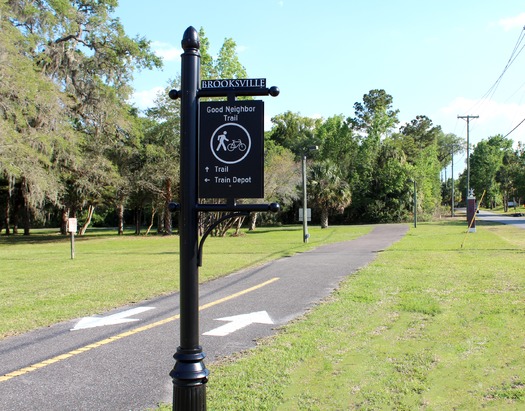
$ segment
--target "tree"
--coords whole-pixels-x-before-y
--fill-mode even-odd
[[[510,199],[516,204],[517,185],[516,183],[519,178],[518,175],[520,167],[518,154],[517,151],[507,150],[503,154],[502,163],[496,174],[496,182],[499,184],[500,192],[502,196],[504,211],[508,212],[508,206]]]
[[[329,215],[334,212],[343,213],[344,209],[351,203],[351,193],[349,184],[343,179],[341,171],[335,163],[328,161],[323,161],[313,165],[310,170],[308,180],[308,192],[309,200],[313,207],[317,207],[321,213],[321,228],[328,228],[328,223]]]
[[[392,108],[394,98],[381,89],[376,89],[363,96],[363,102],[356,102],[354,106],[355,116],[347,119],[352,131],[355,133],[357,141],[357,151],[348,172],[348,177],[351,184],[353,196],[351,212],[355,219],[362,220],[371,201],[374,196],[373,189],[373,180],[381,145],[381,140],[390,135],[399,121],[397,117],[399,111]]]
[[[470,156],[470,186],[479,198],[485,190],[484,204],[494,207],[500,201],[501,191],[500,186],[497,181],[498,172],[502,168],[505,155],[511,153],[513,141],[500,135],[497,135],[481,141],[476,145]]]
[[[377,141],[384,137],[397,125],[399,121],[397,117],[399,110],[392,110],[393,98],[388,94],[382,89],[369,90],[369,93],[363,96],[363,103],[358,102],[354,103],[355,117],[347,119],[351,125],[353,130],[362,133],[369,139]]]
[[[144,176],[151,181],[155,190],[150,192],[163,211],[162,225],[164,229],[158,229],[165,234],[172,234],[172,228],[171,213],[168,208],[169,204],[174,198],[174,193],[177,193],[180,185],[180,100],[171,100],[168,96],[169,90],[180,86],[180,80],[170,82],[170,86],[156,96],[155,106],[146,111],[147,116],[151,120],[145,134],[144,147],[145,168],[147,172]]]
[[[412,197],[410,188],[414,172],[414,168],[407,160],[403,151],[399,149],[394,139],[388,136],[381,145],[372,177],[369,201],[363,217],[367,221],[376,223],[397,222],[401,222],[406,220],[412,209]]]
[[[74,130],[73,135],[81,137],[73,145],[79,149],[53,160],[66,173],[59,175],[61,183],[68,186],[56,192],[57,201],[62,204],[65,217],[73,206],[88,205],[90,214],[103,191],[113,183],[115,174],[107,171],[113,169],[108,153],[121,143],[131,129],[130,110],[126,102],[131,92],[130,84],[134,70],[161,66],[161,60],[151,52],[148,41],[143,38],[132,39],[126,35],[119,20],[111,17],[117,4],[116,0],[83,1],[79,0],[63,0],[57,1],[36,0],[5,3],[10,25],[18,31],[17,35],[25,46],[21,54],[31,62],[33,69],[53,85],[60,96],[60,119]],[[34,118],[36,127],[42,125],[42,120],[55,117],[38,115]],[[43,89],[33,95],[55,96]],[[68,202],[72,197],[66,193],[74,193],[75,203]],[[54,130],[59,122],[51,122],[51,126]],[[28,181],[29,176],[25,174],[24,179]],[[39,143],[44,140],[38,136]]]
[[[437,146],[438,140],[444,136],[440,126],[434,126],[432,122],[427,116],[419,115],[409,123],[406,124],[400,128],[400,134],[395,135],[397,140],[398,140],[409,162],[413,164],[416,164],[422,152],[427,148],[433,146]]]
[[[466,145],[466,140],[452,133],[445,134],[441,133],[437,136],[438,154],[438,160],[443,168],[452,162],[452,156],[464,152]]]
[[[441,184],[441,194],[442,204],[451,205],[452,201],[452,184],[454,184],[454,204],[460,203],[462,196],[462,192],[458,187],[458,183],[453,178],[449,178]],[[466,181],[465,184],[466,186]]]
[[[315,131],[315,139],[319,145],[319,151],[316,157],[337,162],[343,170],[350,168],[355,161],[355,157],[358,150],[358,141],[352,130],[350,125],[341,113],[327,119],[318,125]]]
[[[518,204],[523,204],[525,197],[525,148],[521,142],[519,142],[517,148],[515,151],[515,161],[510,162],[510,172],[513,183],[513,188],[514,200],[518,202]]]
[[[58,166],[72,156],[75,140],[73,131],[68,121],[62,114],[62,108],[66,104],[65,96],[61,95],[57,86],[36,67],[31,57],[35,46],[30,36],[18,29],[13,21],[14,14],[7,3],[0,3],[0,179],[6,182],[5,194],[2,198],[3,219],[8,235],[11,214],[14,222],[13,233],[17,232],[19,211],[23,211],[24,234],[29,234],[31,218],[38,215],[45,201],[57,203],[60,191]],[[20,196],[16,196],[17,190]]]
[[[285,211],[299,196],[297,188],[301,181],[301,172],[299,163],[295,161],[293,153],[289,150],[281,146],[276,145],[272,140],[265,141],[265,157],[264,190],[265,196],[264,201],[268,203],[277,202],[281,207],[281,211]],[[255,220],[258,214],[253,212],[250,216],[250,230],[255,229]],[[266,218],[273,218],[271,215]]]
[[[244,66],[240,62],[236,50],[237,46],[235,41],[230,38],[226,38],[223,43],[222,47],[219,51],[217,59],[214,65],[215,70],[219,78],[247,78],[247,72]]]
[[[418,204],[423,214],[432,215],[439,206],[441,202],[441,192],[440,171],[446,163],[446,159],[448,154],[446,149],[441,149],[440,142],[448,142],[449,140],[445,138],[440,126],[434,126],[433,121],[424,115],[420,115],[400,128],[400,133],[395,135],[394,138],[400,148],[405,154],[407,161],[413,166],[412,171],[411,179],[416,181]],[[451,135],[450,141],[456,141]],[[444,156],[440,159],[440,155]]]
[[[270,133],[269,138],[277,144],[286,148],[293,152],[298,160],[303,154],[305,149],[313,145],[318,145],[318,141],[316,137],[316,131],[322,119],[314,119],[302,116],[298,113],[288,111],[271,118],[273,125]]]

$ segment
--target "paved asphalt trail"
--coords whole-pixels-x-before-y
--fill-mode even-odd
[[[0,411],[54,410],[142,410],[156,406],[158,402],[171,402],[172,384],[169,373],[175,363],[172,357],[179,343],[179,294],[173,294],[109,312],[97,317],[104,317],[139,307],[149,307],[128,317],[137,321],[74,330],[80,319],[62,323],[15,337],[0,341]],[[257,339],[273,334],[278,327],[301,315],[332,292],[343,278],[372,261],[378,253],[403,237],[408,229],[408,225],[376,225],[371,233],[351,241],[323,246],[311,251],[274,261],[260,267],[245,270],[200,286],[200,314],[201,344],[207,354],[206,363],[209,369],[213,360],[254,346]],[[260,323],[252,323],[222,336],[216,329],[229,322],[218,319],[250,313],[258,313]]]
[[[504,215],[483,210],[480,211],[476,218],[479,220],[501,224],[511,225],[518,228],[525,229],[525,216],[517,216],[515,217],[511,215]]]

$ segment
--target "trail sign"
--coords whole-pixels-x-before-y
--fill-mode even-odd
[[[237,101],[231,102],[222,101],[218,102],[200,102],[199,158],[199,169],[198,186],[200,198],[264,198],[263,151],[263,136],[264,103],[260,101]]]
[[[75,233],[77,230],[77,218],[69,218],[68,221],[67,227],[67,231],[70,233]]]
[[[303,208],[299,208],[299,211],[298,220],[302,222],[304,218],[304,213]],[[307,217],[307,221],[310,222],[311,220],[311,208],[307,208],[307,213],[306,211]]]

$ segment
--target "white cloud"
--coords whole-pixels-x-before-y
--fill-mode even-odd
[[[177,61],[182,53],[182,50],[168,43],[161,42],[155,41],[151,44],[154,52],[165,61]]]
[[[141,110],[144,110],[153,106],[153,102],[158,94],[164,91],[164,87],[155,87],[148,90],[137,91],[133,93],[131,99],[131,103],[133,104]]]
[[[505,135],[513,129],[525,116],[525,104],[509,103],[503,103],[488,99],[482,100],[477,100],[461,97],[457,97],[446,106],[438,110],[434,123],[443,125],[446,124],[450,125],[457,122],[455,131],[449,127],[444,128],[444,132],[453,132],[458,135],[461,135],[466,122],[457,118],[458,115],[462,116],[471,115],[480,117],[470,121],[470,131],[475,130],[474,139],[477,141],[499,134]],[[509,137],[517,141],[522,141],[525,134],[525,126],[512,133]]]
[[[516,28],[523,28],[525,25],[525,13],[518,14],[520,15],[502,19],[499,20],[497,24],[502,27],[503,27],[505,31],[509,31]]]
[[[456,97],[448,106],[441,109],[440,111],[448,116],[456,114],[457,115],[479,115],[479,119],[480,123],[488,123],[497,120],[513,120],[518,112],[525,113],[525,105],[521,105],[513,103],[501,103],[490,99],[478,100],[469,99],[462,97]]]
[[[242,53],[246,51],[247,49],[248,51],[248,47],[246,46],[241,45],[237,45],[236,50],[237,53]]]

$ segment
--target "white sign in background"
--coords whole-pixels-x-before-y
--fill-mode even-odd
[[[77,230],[77,219],[75,218],[69,218],[68,221],[68,229],[67,231],[71,233],[75,233]]]

